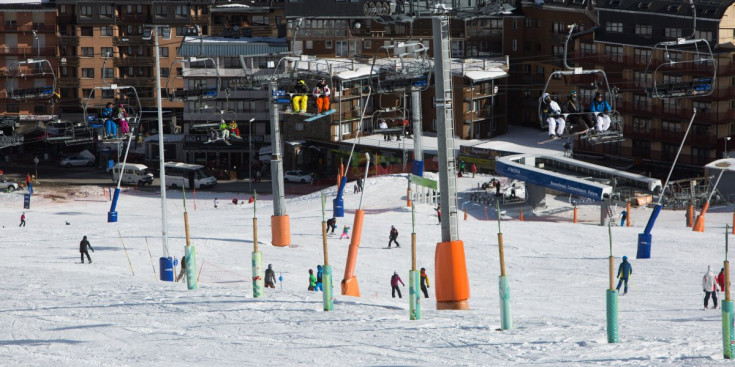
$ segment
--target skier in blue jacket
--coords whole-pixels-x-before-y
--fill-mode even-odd
[[[317,268],[316,283],[314,291],[323,291],[322,280],[322,266],[318,264]]]
[[[623,262],[619,265],[618,274],[619,282],[616,288],[619,291],[622,284],[624,283],[624,291],[623,295],[627,294],[628,288],[628,281],[632,273],[632,268],[631,264],[627,260],[627,255],[622,257]]]
[[[602,94],[598,91],[590,105],[590,112],[597,112],[596,117],[596,130],[599,132],[606,131],[610,128],[611,120],[608,114],[611,110],[610,106],[603,98]]]

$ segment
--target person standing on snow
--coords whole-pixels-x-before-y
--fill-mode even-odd
[[[628,288],[628,281],[632,273],[632,268],[631,264],[627,260],[627,256],[623,256],[622,260],[623,260],[619,267],[617,276],[620,280],[616,288],[619,291],[622,284],[624,283],[624,291],[623,295],[627,294]]]
[[[316,276],[314,274],[312,269],[309,269],[309,285],[308,290],[311,291],[315,291],[316,284],[317,280]]]
[[[558,103],[552,100],[550,95],[548,93],[544,93],[542,99],[542,117],[547,122],[548,126],[549,135],[551,139],[559,137],[564,134],[565,125],[565,121],[562,117],[561,113],[561,109]]]
[[[426,273],[426,269],[421,267],[420,272],[420,284],[421,290],[426,298],[429,298],[427,289],[431,286],[430,285],[429,279]]]
[[[724,274],[724,268],[722,268],[716,278],[720,291],[725,291]]]
[[[398,282],[399,282],[404,286],[405,286],[397,272],[394,272],[393,276],[391,278],[392,298],[395,298],[396,291],[398,294],[398,298],[402,298],[401,292],[399,287],[398,286]]]
[[[719,286],[717,282],[716,278],[709,265],[707,271],[703,277],[702,282],[703,291],[705,292],[704,303],[704,309],[708,309],[708,302],[711,295],[713,302],[713,309],[717,309],[717,298],[716,291],[719,291]]]
[[[272,264],[269,264],[268,267],[265,272],[264,286],[266,287],[275,288],[276,279],[275,278],[275,273],[272,268]]]
[[[320,265],[317,266],[317,271],[315,289],[313,290],[318,291],[323,291],[322,280],[322,266]]]
[[[438,222],[440,225],[441,221],[441,211],[439,206],[437,206],[434,210],[437,212]]]
[[[472,163],[471,167],[472,177],[474,178],[477,172],[477,167],[475,163]]]
[[[88,261],[88,263],[92,264],[92,261],[88,252],[87,249],[88,248],[92,250],[93,253],[95,251],[94,250],[91,245],[87,239],[87,236],[84,236],[82,241],[80,243],[80,249],[79,249],[81,256],[81,262],[83,265],[84,261],[84,255],[86,254]]]
[[[346,225],[343,227],[343,231],[340,237],[341,240],[343,237],[347,237],[347,239],[350,239],[349,235],[349,231],[350,227]]]
[[[25,212],[23,212],[20,218],[20,222],[19,227],[23,226],[24,228],[26,223],[25,221],[26,215],[25,217]]]
[[[333,217],[333,218],[328,219],[326,223],[327,225],[327,230],[328,232],[331,227],[331,234],[333,234],[336,227],[336,218]]]
[[[395,242],[397,248],[401,246],[399,244],[397,241],[398,232],[395,228],[394,226],[391,226],[390,234],[389,235],[389,239],[388,248],[391,248],[391,243]]]

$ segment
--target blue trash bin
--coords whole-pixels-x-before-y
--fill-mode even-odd
[[[412,174],[418,176],[423,176],[424,162],[422,161],[418,161],[414,160],[412,164]]]
[[[337,198],[333,199],[333,215],[335,218],[338,217],[344,217],[344,202],[342,198]]]
[[[169,281],[173,282],[174,278],[173,259],[170,257],[162,257],[159,259],[160,271],[160,281]]]

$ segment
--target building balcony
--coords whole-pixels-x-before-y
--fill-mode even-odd
[[[118,23],[124,24],[131,23],[145,23],[149,24],[152,23],[152,18],[150,15],[140,14],[132,14],[122,13],[117,18]]]
[[[79,78],[71,77],[63,77],[65,78],[60,78],[57,83],[57,85],[61,88],[67,88],[72,87],[76,88],[80,87],[80,80]]]
[[[58,24],[64,24],[62,25],[72,24],[76,24],[76,15],[74,14],[60,14],[57,16],[57,20]]]
[[[80,63],[80,57],[78,56],[60,56],[59,61],[60,59],[60,66],[75,67],[79,67]]]
[[[143,57],[145,56],[137,56],[135,57],[127,56],[122,58],[113,58],[113,65],[116,67],[124,67],[133,66],[137,67],[142,66],[155,66],[155,57],[153,56]]]
[[[631,139],[650,140],[658,140],[660,137],[660,131],[656,129],[648,129],[648,131],[644,131],[636,130],[629,124],[624,127],[624,136]]]
[[[52,33],[56,32],[56,24],[50,24],[49,25],[43,24],[30,24],[14,25],[0,24],[0,32],[10,33],[21,32],[30,32],[34,30],[40,33]]]
[[[77,36],[59,36],[58,39],[58,45],[61,46],[65,46],[78,47],[80,43],[80,38]]]
[[[32,58],[38,56],[39,54],[42,56],[56,56],[56,47],[42,47],[38,48],[30,47],[4,47],[0,49],[5,51],[2,52],[7,56],[20,56],[23,58]]]
[[[123,78],[114,78],[113,81],[114,84],[137,87],[147,87],[152,88],[155,84],[155,77],[125,77]]]
[[[151,47],[155,44],[153,40],[143,40],[141,35],[125,35],[127,36],[113,37],[113,45],[118,47],[133,46],[137,46],[141,45]]]

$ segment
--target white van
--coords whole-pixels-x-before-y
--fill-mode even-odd
[[[205,166],[178,162],[165,162],[165,174],[166,186],[177,188],[177,187],[192,188],[210,188],[217,184],[217,180]]]
[[[123,163],[118,163],[112,167],[112,180],[116,185],[122,173],[122,177],[121,184],[135,184],[141,187],[147,184],[151,185],[153,181],[153,174],[148,171],[148,167],[142,164],[128,163],[125,164],[123,170]]]

